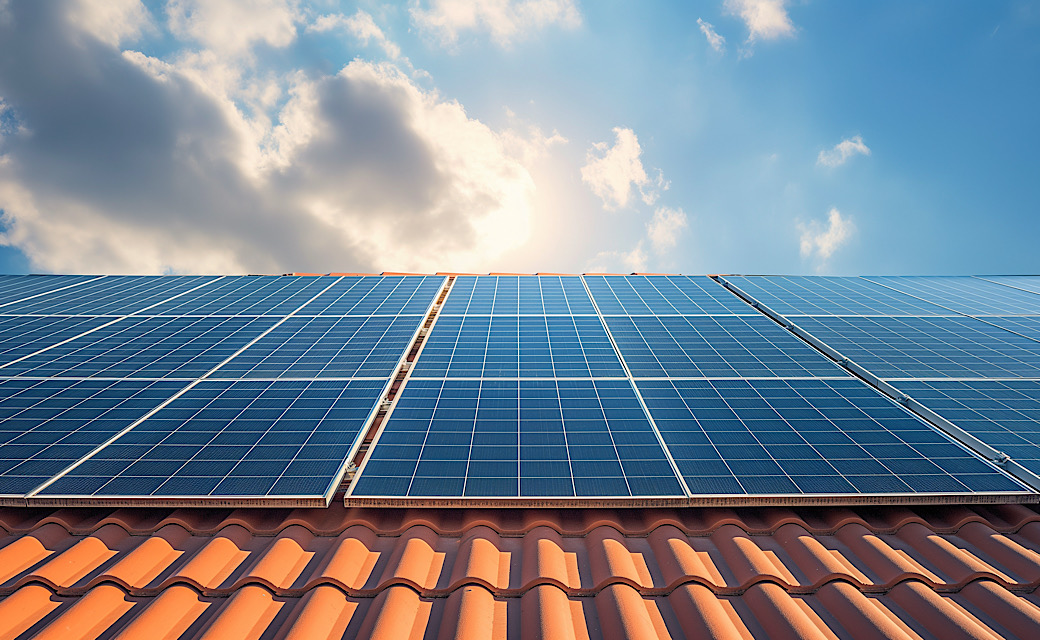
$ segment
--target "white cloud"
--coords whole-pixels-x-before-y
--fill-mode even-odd
[[[69,19],[101,40],[113,46],[118,46],[122,41],[138,39],[145,30],[155,29],[149,10],[138,0],[77,0],[69,6]]]
[[[490,261],[526,241],[537,187],[527,167],[561,139],[529,129],[496,130],[468,116],[462,106],[417,85],[395,65],[353,61],[336,75],[290,75],[287,95],[273,101],[268,94],[283,89],[250,88],[256,78],[237,75],[234,67],[219,72],[210,54],[174,55],[168,62],[133,52],[122,53],[82,32],[51,3],[12,4],[9,23],[0,26],[0,94],[21,120],[6,127],[0,175],[0,204],[6,224],[0,242],[23,250],[35,270],[67,272],[218,272],[486,270]],[[47,42],[52,56],[22,56],[38,42]],[[247,115],[240,106],[242,96],[254,96],[259,113]]]
[[[702,33],[703,33],[712,49],[721,54],[725,49],[725,38],[716,32],[713,25],[699,18],[698,17],[697,23]]]
[[[658,207],[655,211],[651,220],[647,226],[647,236],[655,252],[662,253],[676,246],[679,234],[688,224],[687,216],[681,208]]]
[[[848,217],[843,217],[836,208],[830,208],[826,224],[816,220],[811,221],[807,224],[799,222],[797,226],[801,234],[800,241],[800,253],[803,258],[815,258],[819,260],[821,268],[836,250],[848,242],[855,233],[855,226]]]
[[[207,48],[228,55],[239,55],[248,53],[255,44],[263,43],[281,49],[291,44],[296,38],[296,24],[303,19],[296,0],[254,0],[247,2],[236,0],[169,0],[166,8],[170,30],[179,38],[195,40]]]
[[[754,44],[759,41],[775,40],[784,37],[794,37],[795,29],[788,15],[785,6],[788,0],[725,0],[724,7],[728,13],[739,16],[744,22],[748,30],[749,34],[744,47],[740,48],[740,57],[745,58],[750,57],[753,53]]]
[[[371,42],[375,42],[386,54],[391,59],[399,58],[401,52],[399,46],[388,38],[382,30],[374,21],[371,15],[359,9],[352,17],[341,14],[320,15],[306,30],[310,32],[326,32],[338,29],[343,29],[350,33],[366,46]]]
[[[446,46],[455,45],[461,31],[487,31],[495,42],[506,47],[515,40],[524,38],[534,32],[554,24],[571,30],[581,25],[582,19],[574,0],[429,0],[429,8],[422,8],[420,3],[416,2],[411,9],[412,22],[422,30],[437,35]]]
[[[599,252],[586,266],[584,270],[587,273],[616,273],[647,272],[648,257],[645,247],[645,242],[641,240],[629,251],[609,251]]]
[[[630,200],[633,185],[637,188],[644,203],[651,205],[655,202],[660,192],[668,189],[669,184],[658,169],[656,179],[650,180],[640,158],[642,151],[637,137],[633,130],[616,126],[613,130],[615,137],[615,144],[610,148],[606,142],[595,143],[587,152],[586,163],[581,169],[582,180],[590,187],[594,194],[602,199],[606,208],[615,209],[626,207]]]
[[[830,150],[821,150],[818,155],[817,164],[833,168],[842,165],[851,157],[858,154],[866,155],[870,155],[871,151],[864,143],[861,136],[857,135],[849,139],[844,139]]]

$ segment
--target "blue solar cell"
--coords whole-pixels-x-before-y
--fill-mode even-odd
[[[344,277],[300,310],[296,315],[426,315],[446,278],[441,276],[364,276],[360,277]]]
[[[799,319],[799,326],[877,376],[883,378],[995,377],[1040,377],[1040,343],[977,319],[964,317],[817,317]]]
[[[1029,292],[1040,294],[1040,276],[979,276],[980,279]]]
[[[744,494],[907,494],[919,493],[1024,492],[1025,488],[857,380],[645,380],[637,385],[669,450],[693,495]]]
[[[390,377],[408,348],[424,317],[420,316],[347,316],[343,317],[291,317],[218,369],[214,375],[221,378],[255,378]]]
[[[146,311],[150,315],[287,315],[340,279],[336,277],[293,276],[238,276],[223,278],[191,292],[151,307]]]
[[[125,317],[111,324],[0,368],[0,375],[46,377],[53,376],[129,378],[138,377],[160,378],[165,377],[196,378],[208,372],[275,323],[274,318],[202,317]]]
[[[805,276],[725,276],[725,280],[732,284],[759,303],[778,314],[785,316],[808,315],[954,315],[951,310],[911,296],[859,277]]]
[[[680,496],[684,493],[628,381],[594,380],[518,380],[412,380],[407,384],[351,490],[353,496],[415,497],[569,497]]]
[[[386,381],[206,381],[199,383],[40,492],[45,496],[166,498],[178,496],[232,498],[288,496],[322,498],[333,490],[346,462],[386,385]]]
[[[79,335],[114,320],[110,317],[12,316],[0,316],[0,367],[15,360]],[[7,373],[0,369],[0,375]]]
[[[3,307],[17,301],[53,292],[98,278],[98,276],[72,275],[0,275],[0,312],[4,311]]]
[[[460,276],[455,279],[440,315],[595,315],[596,311],[579,276]]]
[[[955,312],[970,315],[1040,315],[1040,295],[973,277],[929,276],[910,277],[900,276],[868,277],[872,281],[945,307]]]
[[[724,377],[847,376],[844,371],[773,321],[761,316],[607,316],[605,320],[626,364],[634,377]]]
[[[593,316],[440,316],[425,343],[412,375],[418,377],[622,377],[625,373],[599,318]]]
[[[42,296],[6,305],[2,308],[4,313],[13,314],[61,315],[124,315],[139,312],[170,298],[217,279],[213,276],[106,276]]]
[[[0,495],[20,496],[34,489],[140,418],[184,386],[183,382],[161,381],[32,380],[0,379]]]
[[[600,311],[604,315],[723,315],[729,314],[756,315],[756,311],[712,279],[705,276],[583,276]]]

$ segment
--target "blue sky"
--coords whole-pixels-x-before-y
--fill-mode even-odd
[[[176,273],[397,270],[744,273],[1038,273],[1040,142],[1040,5],[1031,2],[846,2],[747,0],[673,3],[559,0],[421,0],[405,3],[264,0],[248,3],[219,0],[28,2],[0,1],[0,207],[3,211],[0,269],[7,272]]]

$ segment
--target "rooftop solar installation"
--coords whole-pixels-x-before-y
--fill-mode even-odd
[[[597,315],[580,276],[458,276],[453,284],[452,292],[441,311],[442,315]]]
[[[958,313],[969,315],[1040,315],[1040,294],[1005,286],[985,280],[968,276],[960,277],[923,276],[917,277],[887,276],[868,278],[872,281],[948,308]]]
[[[24,300],[0,307],[5,314],[61,315],[126,315],[141,311],[172,297],[216,280],[216,276],[106,276],[72,287],[58,291],[52,294]]]
[[[1000,492],[1022,491],[1022,486],[858,380],[831,380],[639,381],[638,387],[692,494],[873,494]]]
[[[684,496],[683,490],[628,380],[604,381],[411,380],[406,387],[352,489],[352,496],[387,497],[558,497]]]
[[[625,377],[625,371],[598,316],[440,316],[434,326],[412,371],[413,377]]]
[[[962,317],[824,317],[799,318],[798,325],[803,329],[880,378],[921,378],[994,377],[1040,378],[1040,342],[1025,337],[977,319]]]
[[[756,311],[736,296],[707,276],[583,276],[601,314],[606,315],[757,315]]]
[[[268,315],[281,316],[292,312],[331,285],[340,279],[332,277],[251,276],[234,276],[220,279],[177,297],[166,300],[147,309],[148,315]]]
[[[297,312],[298,315],[425,315],[446,278],[440,276],[378,276],[344,277]]]
[[[331,381],[204,381],[199,383],[40,491],[40,496],[57,497],[131,498],[166,497],[257,499],[291,496],[318,501],[330,493],[344,471],[346,460],[386,385],[384,380]]]
[[[956,315],[954,311],[894,290],[859,277],[805,276],[724,276],[724,280],[777,314],[785,316],[816,315],[892,315],[899,316]]]
[[[93,317],[75,316],[71,317],[53,316],[0,316],[0,366],[47,348],[113,321],[112,317]]]
[[[49,275],[2,275],[0,279],[0,312],[4,311],[2,306],[21,300],[42,295],[89,281],[101,276],[71,276]]]
[[[843,377],[848,375],[830,360],[765,316],[606,316],[605,320],[623,358],[634,377]]]
[[[0,495],[20,496],[34,489],[136,421],[184,386],[183,382],[145,380],[48,380],[0,379]]]
[[[0,376],[146,378],[174,377],[191,379],[202,376],[274,325],[276,319],[255,317],[139,317],[129,316],[24,358],[0,368]]]
[[[214,376],[222,378],[291,378],[364,377],[387,378],[394,373],[403,354],[411,344],[423,316],[357,316],[335,317],[293,317],[284,321],[214,372]]]

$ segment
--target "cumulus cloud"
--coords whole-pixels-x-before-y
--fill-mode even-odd
[[[712,24],[698,18],[697,23],[701,32],[703,33],[712,49],[720,53],[724,52],[725,48],[725,38],[716,32]]]
[[[612,130],[615,135],[615,143],[611,147],[605,142],[596,143],[587,151],[586,163],[581,169],[582,179],[598,197],[602,199],[607,209],[618,209],[628,206],[634,187],[639,193],[641,200],[648,205],[653,205],[661,192],[669,188],[669,183],[665,180],[661,171],[657,170],[656,178],[652,179],[648,176],[640,158],[642,150],[637,137],[632,129],[616,127]]]
[[[422,30],[439,38],[444,45],[451,46],[457,42],[461,31],[486,31],[497,44],[508,47],[514,40],[522,39],[537,31],[552,25],[573,29],[581,25],[582,19],[574,0],[429,0],[427,9],[419,2],[411,8],[411,17],[414,24]]]
[[[121,42],[136,40],[145,31],[155,30],[151,15],[146,7],[138,0],[77,0],[69,5],[69,16],[72,22],[104,42],[117,47]]]
[[[359,9],[354,15],[332,14],[319,16],[312,24],[307,27],[308,32],[326,32],[341,29],[351,34],[366,46],[371,42],[377,44],[392,60],[400,57],[400,49],[398,45],[390,40],[374,21],[371,15]]]
[[[4,227],[0,242],[22,249],[36,270],[71,272],[247,272],[471,269],[526,241],[535,186],[527,164],[554,141],[529,131],[497,131],[468,116],[461,105],[422,88],[394,65],[355,60],[334,75],[291,74],[288,93],[274,101],[270,121],[243,113],[224,85],[175,56],[168,61],[120,50],[82,30],[57,3],[17,2],[8,5],[9,20],[0,25],[0,94],[18,121],[7,125],[0,145],[0,198]],[[233,72],[225,83],[235,85]]]
[[[864,143],[861,136],[858,135],[848,139],[844,139],[830,150],[821,150],[818,155],[816,164],[832,168],[845,164],[849,158],[858,154],[870,156],[871,151]]]
[[[850,218],[844,216],[835,208],[830,208],[826,223],[816,220],[807,223],[798,222],[798,228],[801,234],[800,241],[800,248],[801,256],[806,259],[814,258],[818,259],[821,267],[834,253],[838,249],[849,241],[855,232],[855,227]]]
[[[680,208],[659,207],[655,211],[652,218],[647,226],[647,236],[655,252],[662,253],[676,246],[679,233],[686,228],[688,223],[686,213]]]
[[[169,0],[166,10],[170,29],[179,38],[194,40],[208,49],[227,55],[239,55],[247,53],[257,44],[263,43],[276,48],[289,46],[296,39],[296,24],[304,19],[295,0],[253,0],[247,3],[240,0]]]
[[[754,44],[759,41],[775,40],[785,37],[794,37],[795,29],[787,13],[786,6],[787,0],[725,0],[724,8],[729,14],[739,16],[745,24],[749,34],[744,46],[740,50],[740,57],[747,58],[753,54]]]

